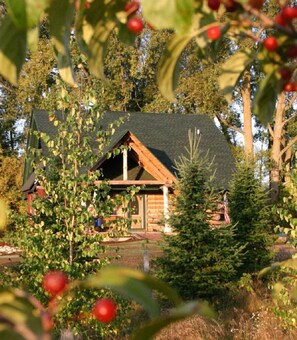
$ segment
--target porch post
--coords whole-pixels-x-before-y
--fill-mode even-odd
[[[123,181],[128,180],[128,154],[127,149],[124,149],[123,152]]]
[[[165,185],[163,186],[162,187],[163,192],[164,210],[164,217],[165,221],[164,230],[165,234],[166,232],[170,232],[172,231],[171,228],[168,223],[169,215],[169,200],[168,195],[169,197],[169,191],[167,186]]]

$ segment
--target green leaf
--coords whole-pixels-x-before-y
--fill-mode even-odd
[[[48,6],[49,4],[49,0],[26,0],[26,5],[27,23],[27,27],[30,28],[34,27],[34,26],[38,25],[39,22],[41,17]]]
[[[116,26],[117,19],[115,14],[124,8],[124,3],[120,1],[97,0],[92,3],[90,9],[86,14],[84,22],[81,17],[76,23],[76,27],[78,34],[79,44],[82,49],[88,56],[88,63],[91,73],[98,78],[105,79],[104,70],[104,59],[106,55],[108,43],[108,39],[111,33]]]
[[[196,12],[194,16],[194,22],[197,24],[193,27],[198,30],[203,27],[212,23],[216,22],[217,17],[216,16],[214,13],[214,11],[210,9],[206,2],[200,2],[197,7],[196,10]]]
[[[24,0],[6,0],[7,8],[7,10],[12,20],[16,26],[16,27],[24,29],[27,28],[26,8],[26,1]]]
[[[118,36],[120,40],[121,41],[127,45],[133,46],[135,42],[135,34],[128,30],[127,29],[127,25],[125,24],[119,24],[117,28],[118,30]]]
[[[163,282],[156,279],[141,272],[127,268],[117,267],[110,266],[101,270],[98,274],[89,277],[81,284],[84,286],[90,288],[101,288],[103,287],[115,289],[121,293],[126,295],[143,305],[150,315],[151,317],[155,317],[159,315],[159,307],[157,301],[152,298],[152,291],[156,290],[160,293],[164,294],[167,298],[177,305],[181,304],[182,300],[176,292],[176,291]]]
[[[163,54],[159,64],[159,69],[157,81],[160,91],[164,97],[170,101],[174,102],[176,100],[174,94],[174,90],[176,86],[178,77],[178,69],[177,64],[180,56],[182,52],[191,39],[193,38],[194,34],[191,34],[182,36],[176,35],[169,41]]]
[[[20,29],[15,26],[10,17],[6,17],[2,22],[2,24],[0,27],[0,72],[3,77],[7,80],[14,85],[17,85],[18,77],[25,59],[26,53],[26,31]]]
[[[260,279],[261,278],[269,274],[274,271],[279,269],[280,267],[289,268],[295,270],[297,269],[297,259],[293,258],[294,259],[285,260],[287,261],[277,262],[273,263],[270,267],[267,267],[261,270],[258,275]]]
[[[75,82],[75,78],[73,70],[71,63],[70,54],[64,55],[62,53],[58,53],[56,56],[58,61],[58,66],[61,77],[65,82],[74,86],[75,87],[77,86]]]
[[[224,62],[221,68],[221,73],[218,79],[218,84],[223,94],[228,102],[231,102],[232,98],[232,93],[235,86],[244,70],[250,65],[253,60],[253,56],[250,50],[240,51],[235,53]]]
[[[156,1],[146,0],[142,0],[142,9],[145,20],[151,24],[154,27],[158,29],[171,29],[175,30],[179,34],[185,34],[190,31],[192,25],[194,12],[193,1],[191,0],[160,0]]]
[[[105,79],[104,70],[104,59],[107,51],[108,39],[111,33],[115,26],[115,23],[112,21],[106,21],[102,26],[102,22],[98,23],[95,29],[94,35],[93,35],[89,44],[90,56],[88,60],[88,64],[91,72],[94,76],[101,79]]]
[[[253,104],[253,112],[257,116],[261,123],[265,125],[271,121],[273,117],[278,93],[277,89],[279,83],[275,77],[274,73],[269,73],[265,77],[260,83],[257,90]]]
[[[133,334],[131,338],[135,340],[139,339],[143,340],[147,340],[152,339],[154,335],[160,331],[163,328],[174,322],[182,320],[188,317],[198,313],[205,317],[214,317],[215,315],[213,309],[209,306],[207,302],[202,302],[195,301],[182,305],[177,308],[172,310],[166,317],[159,318],[147,324],[139,329]]]
[[[39,31],[37,27],[30,29],[27,32],[27,36],[28,48],[32,51],[37,51],[38,45]]]
[[[263,277],[268,275],[269,274],[270,274],[274,271],[279,269],[280,267],[280,262],[276,262],[271,265],[271,266],[263,268],[258,274],[259,279],[260,278],[264,278]]]
[[[17,27],[23,29],[31,28],[35,27],[38,23],[41,16],[45,9],[48,4],[48,0],[6,0],[8,13]]]
[[[215,22],[216,20],[215,16],[214,15],[214,11],[209,8],[206,2],[201,2],[199,5],[199,12],[198,10],[195,14],[194,19],[197,24],[197,29],[202,28],[205,26]],[[203,34],[199,34],[195,39],[197,44],[203,53],[202,54],[203,57],[205,53],[204,48],[209,44],[209,40],[206,37],[206,35],[203,31]]]
[[[64,81],[73,86],[75,86],[75,82],[72,69],[70,52],[69,43],[74,13],[74,7],[72,3],[67,1],[52,0],[51,5],[49,9],[49,15],[50,29],[51,37],[55,53],[58,61],[58,65],[61,77]]]

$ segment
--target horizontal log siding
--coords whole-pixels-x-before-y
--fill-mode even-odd
[[[151,194],[151,193],[147,195],[147,227],[148,231],[158,230],[162,230],[164,226],[164,206],[163,195],[162,193],[158,194]]]

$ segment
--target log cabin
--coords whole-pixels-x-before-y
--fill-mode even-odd
[[[105,112],[102,118],[102,127],[106,126],[110,123],[123,118],[123,122],[116,130],[110,142],[99,159],[89,170],[102,169],[104,176],[109,182],[114,192],[124,189],[132,185],[141,186],[141,191],[137,193],[131,207],[132,229],[140,231],[160,231],[171,232],[170,227],[167,222],[171,195],[174,195],[174,187],[178,179],[175,167],[175,163],[188,145],[188,134],[189,128],[200,136],[200,146],[202,153],[207,153],[213,161],[212,166],[216,173],[214,184],[219,191],[227,190],[234,168],[234,159],[228,144],[221,132],[212,120],[206,115],[152,113],[128,112]],[[48,112],[43,110],[34,110],[31,117],[30,132],[28,138],[28,147],[43,148],[42,144],[32,132],[36,131],[44,132],[52,138],[57,130],[49,121]],[[30,213],[30,203],[35,195],[44,195],[44,190],[38,185],[38,181],[28,162],[25,164],[24,181],[22,191],[28,203],[28,208]],[[213,214],[212,224],[216,225],[227,222],[226,206],[222,204],[221,209]],[[121,146],[126,146],[121,153],[114,157],[108,158],[108,153]],[[114,216],[109,216],[110,220],[121,214],[120,210],[114,212]]]

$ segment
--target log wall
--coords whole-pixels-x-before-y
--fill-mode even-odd
[[[160,193],[148,194],[147,197],[147,209],[146,213],[147,223],[147,230],[150,231],[158,231],[163,229],[164,225],[164,204],[163,195],[164,194]]]

